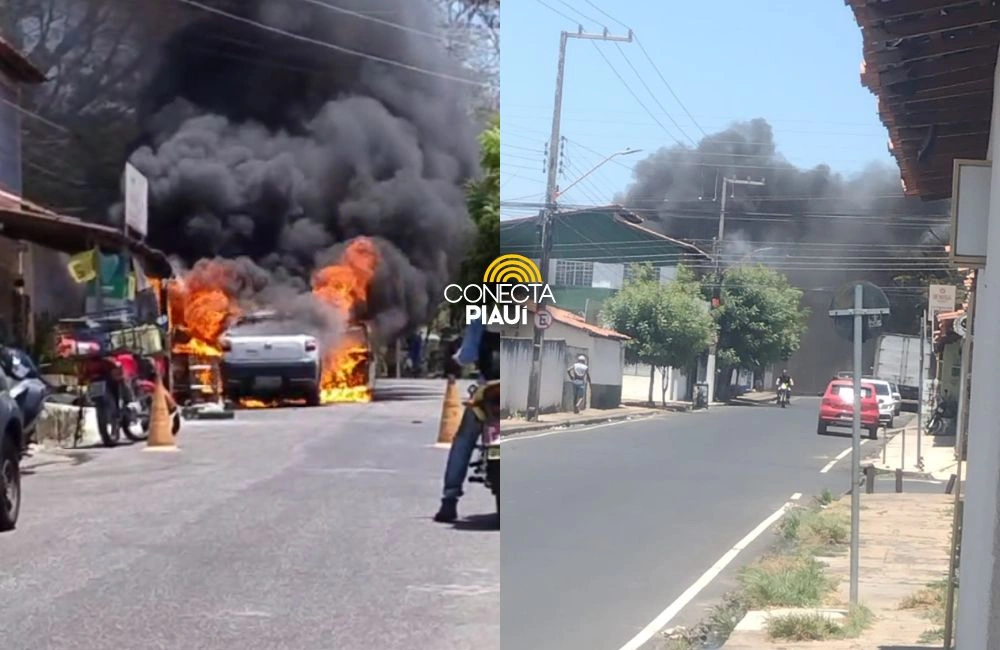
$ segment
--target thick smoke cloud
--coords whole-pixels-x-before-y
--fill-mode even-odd
[[[779,153],[770,124],[765,119],[756,119],[734,124],[725,130],[706,137],[694,148],[676,146],[659,150],[634,166],[634,181],[617,200],[656,222],[662,231],[676,237],[706,243],[717,235],[717,218],[723,178],[765,180],[764,187],[740,186],[727,200],[727,214],[736,218],[726,223],[726,256],[750,251],[750,242],[775,241],[817,241],[837,243],[880,242],[891,244],[917,243],[944,234],[905,226],[908,217],[946,213],[946,206],[904,197],[897,168],[874,164],[855,176],[845,178],[824,164],[808,170],[795,167]],[[829,219],[823,215],[863,215],[880,215],[881,224],[871,220]]]
[[[150,242],[190,264],[202,258],[249,258],[257,284],[291,286],[304,290],[316,266],[335,261],[341,247],[353,237],[368,236],[379,244],[380,262],[366,309],[376,331],[387,338],[427,318],[463,258],[472,226],[465,209],[464,183],[478,173],[476,134],[467,111],[467,85],[367,60],[221,16],[202,14],[168,40],[159,69],[144,92],[140,113],[141,136],[129,160],[150,179]],[[297,0],[256,0],[212,5],[292,34],[459,77],[439,42],[428,36],[349,16]],[[424,4],[410,0],[340,1],[337,6],[390,19],[419,33],[435,31]]]

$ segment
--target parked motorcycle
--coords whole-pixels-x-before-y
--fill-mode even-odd
[[[951,400],[940,400],[935,408],[930,421],[927,426],[927,432],[931,435],[938,435],[944,433],[948,425],[948,421],[955,418],[957,413],[957,404]]]
[[[785,408],[789,404],[791,391],[790,385],[786,382],[779,384],[777,391],[777,400],[781,408]]]
[[[481,426],[482,432],[478,446],[479,456],[469,465],[473,470],[469,478],[470,482],[483,483],[494,495],[498,514],[500,509],[500,380],[494,380],[481,385],[470,387],[470,397],[466,407],[471,408]]]
[[[42,377],[30,356],[22,350],[4,346],[0,351],[0,364],[5,374],[13,380],[8,392],[17,404],[22,416],[22,431],[25,442],[31,440],[44,409],[46,399],[54,390]]]

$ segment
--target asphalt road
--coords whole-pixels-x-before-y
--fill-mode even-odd
[[[682,414],[512,439],[504,442],[502,648],[512,650],[527,648],[550,650],[620,650],[741,540],[798,492],[804,502],[827,488],[841,494],[850,487],[849,461],[841,461],[820,472],[851,444],[849,434],[818,436],[816,432],[817,398],[798,398],[785,410],[772,406],[714,408],[707,412]],[[732,585],[736,569],[775,541],[772,533],[765,532],[667,624],[693,626]],[[868,441],[861,449],[868,454],[877,454],[882,445]]]
[[[443,383],[384,382],[377,401],[370,404],[239,412],[235,421],[185,423],[178,453],[145,453],[138,447],[93,450],[90,460],[78,466],[47,466],[24,478],[22,517],[16,532],[0,535],[0,627],[4,650],[93,650],[99,648],[241,650],[486,650],[499,647],[500,607],[500,533],[492,495],[474,484],[463,501],[465,520],[451,527],[433,523],[446,451],[435,448]]]

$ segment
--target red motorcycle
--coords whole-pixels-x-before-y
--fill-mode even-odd
[[[98,431],[104,446],[113,447],[120,442],[122,434],[134,443],[148,439],[153,396],[156,388],[156,376],[166,376],[166,359],[161,356],[152,358],[140,356],[130,351],[112,348],[107,325],[98,321],[74,319],[60,322],[64,329],[70,329],[60,336],[57,346],[59,356],[76,359],[78,383],[88,387],[80,402],[82,418],[82,407],[94,407]],[[179,432],[180,424],[179,412],[175,403],[168,398],[175,436]]]

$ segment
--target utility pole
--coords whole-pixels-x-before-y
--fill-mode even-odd
[[[727,185],[764,186],[766,181],[754,181],[747,179],[723,178],[720,215],[717,238],[715,244],[715,287],[712,294],[721,300],[722,278],[722,256],[724,248],[723,244],[724,240],[727,193]],[[708,401],[710,405],[715,398],[716,360],[717,350],[715,344],[710,348],[706,367],[706,375],[705,379],[708,386]]]
[[[561,31],[556,84],[552,128],[549,142],[546,197],[546,206],[540,215],[541,229],[541,243],[540,268],[543,284],[548,281],[552,242],[552,222],[556,212],[557,186],[561,115],[566,49],[569,38],[606,41],[632,42],[633,37],[631,29],[627,36],[610,35],[606,28],[602,34],[585,33],[581,25],[576,33]],[[534,326],[532,365],[528,389],[527,420],[537,420],[540,399],[541,361],[544,338],[544,329]],[[539,304],[537,309],[544,310],[544,304]]]

